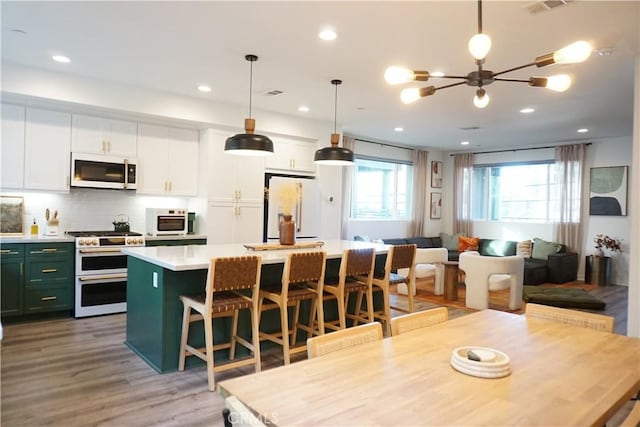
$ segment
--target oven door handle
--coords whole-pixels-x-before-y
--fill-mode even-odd
[[[83,254],[100,253],[120,253],[122,249],[116,248],[94,248],[90,249],[79,249],[79,253]]]
[[[78,280],[82,282],[94,281],[101,280],[122,279],[127,279],[127,274],[125,273],[123,274],[102,275],[82,276],[78,276]]]

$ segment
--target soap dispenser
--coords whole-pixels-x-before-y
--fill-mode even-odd
[[[31,226],[31,236],[35,237],[36,236],[38,235],[38,223],[37,225],[36,220],[34,217],[33,222],[33,223]]]

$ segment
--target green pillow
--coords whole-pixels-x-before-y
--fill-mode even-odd
[[[551,242],[546,241],[538,238],[533,238],[533,248],[531,258],[538,259],[546,261],[551,253],[552,254],[561,252],[562,248],[562,244]]]
[[[450,235],[446,233],[440,232],[442,233],[439,233],[441,240],[442,247],[443,247],[449,250],[458,251],[458,238],[463,234],[459,233],[454,235]]]

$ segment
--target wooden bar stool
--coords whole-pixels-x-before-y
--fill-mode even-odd
[[[184,308],[178,370],[184,371],[186,356],[196,356],[207,363],[208,386],[210,391],[215,391],[214,372],[221,371],[251,364],[255,364],[255,371],[259,372],[261,368],[259,333],[259,308],[258,301],[261,266],[261,258],[257,256],[243,256],[239,257],[219,258],[211,259],[206,282],[206,293],[198,295],[180,295]],[[232,317],[231,342],[213,345],[213,318]],[[201,320],[204,322],[205,348],[195,348],[187,343],[190,323]],[[238,315],[240,309],[249,309],[251,314],[252,334],[252,343],[237,335]],[[229,362],[218,366],[214,366],[214,350],[230,349]],[[237,342],[254,353],[250,358],[235,360],[235,349]]]
[[[383,295],[383,309],[374,312],[374,318],[384,321],[385,325],[386,336],[390,336],[391,332],[390,321],[391,321],[390,290],[390,286],[400,283],[406,283],[408,288],[408,310],[403,308],[392,307],[397,310],[410,313],[414,312],[414,290],[415,282],[414,278],[415,266],[414,262],[417,248],[415,244],[397,245],[391,246],[386,258],[384,275],[381,277],[373,277],[373,287],[374,291],[382,291]],[[392,273],[401,269],[408,269],[408,274],[404,276]]]
[[[279,309],[282,329],[278,332],[270,333],[259,331],[260,340],[268,340],[282,346],[285,365],[290,363],[290,355],[306,351],[305,345],[295,347],[298,328],[308,331],[308,336],[324,334],[324,317],[322,301],[326,256],[325,251],[316,251],[312,252],[294,252],[289,254],[285,262],[282,278],[281,287],[276,289],[259,289],[259,307],[260,313],[273,309]],[[300,305],[302,300],[311,300],[310,312],[313,317],[307,326],[299,323]],[[292,327],[289,329],[288,310],[290,306],[294,307],[292,323]],[[314,327],[317,321],[318,327]]]
[[[331,322],[325,322],[325,329],[339,330],[346,328],[346,318],[353,319],[355,325],[359,320],[364,323],[373,322],[373,290],[372,285],[375,257],[375,251],[372,247],[364,249],[349,249],[344,251],[341,260],[339,274],[336,282],[326,277],[324,287],[324,301],[336,300],[337,304],[338,320]],[[347,313],[348,307],[349,295],[358,292],[354,315]],[[366,294],[367,307],[366,316],[360,315],[362,304],[362,294]]]

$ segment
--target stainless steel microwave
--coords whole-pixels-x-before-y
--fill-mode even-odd
[[[136,177],[136,159],[129,159],[120,157],[81,153],[72,153],[71,160],[71,187],[84,187],[114,189],[134,190],[137,188]]]
[[[188,231],[188,213],[186,209],[151,208],[146,208],[146,234],[150,236],[169,235],[186,235]]]

